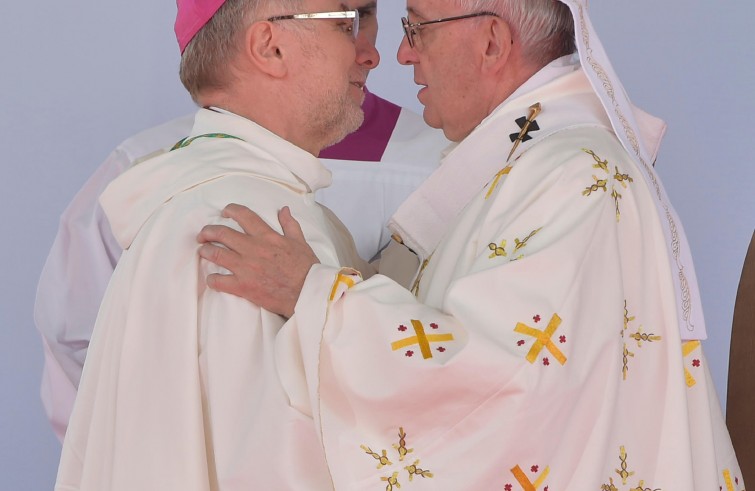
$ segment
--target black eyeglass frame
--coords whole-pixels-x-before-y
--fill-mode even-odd
[[[494,12],[484,11],[475,13],[467,14],[456,16],[421,22],[414,23],[410,23],[407,17],[402,17],[401,20],[405,35],[410,47],[414,49],[415,45],[414,36],[419,33],[415,29],[423,26],[451,21],[484,16],[490,16],[501,17]]]

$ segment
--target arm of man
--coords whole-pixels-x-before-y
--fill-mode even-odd
[[[686,442],[714,432],[716,415],[708,408],[709,379],[701,373],[691,390],[684,378],[685,365],[675,316],[663,236],[649,190],[636,179],[631,184],[626,177],[638,172],[615,142],[601,138],[532,152],[486,200],[486,189],[470,204],[433,255],[419,285],[419,299],[381,274],[363,282],[354,274],[323,265],[311,265],[293,315],[277,337],[279,359],[298,359],[306,374],[305,380],[281,377],[292,405],[312,414],[326,450],[336,488],[352,489],[366,483],[413,479],[418,489],[489,489],[525,479],[567,489],[596,489],[607,483],[627,451],[637,472],[656,476],[655,486],[684,481],[683,487],[693,489],[694,468],[680,463],[679,454],[690,463],[714,451],[690,447]],[[622,170],[599,175],[588,149]],[[648,394],[663,411],[646,411]],[[294,247],[295,239],[286,237],[277,247]],[[677,462],[653,475],[661,461]],[[641,413],[642,429],[633,423]]]
[[[42,400],[48,417],[58,438],[62,441],[68,423],[100,302],[122,251],[114,237],[98,201],[99,196],[109,183],[124,171],[129,164],[128,156],[120,149],[116,149],[83,186],[61,216],[59,230],[42,271],[38,285],[34,309],[35,324],[43,339],[45,358],[41,390]]]
[[[61,216],[59,229],[40,277],[34,311],[35,323],[43,338],[45,361],[42,380],[41,395],[48,417],[58,438],[62,440],[67,427],[92,332],[102,298],[122,251],[113,234],[98,200],[105,188],[122,173],[134,165],[168,149],[189,132],[193,123],[193,114],[172,120],[141,132],[123,141],[107,158],[87,181]]]

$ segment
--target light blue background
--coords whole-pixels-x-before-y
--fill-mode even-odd
[[[89,175],[121,140],[140,130],[193,110],[177,78],[178,54],[171,28],[175,10],[173,1],[135,0],[126,3],[103,0],[73,0],[66,2],[4,2],[0,18],[0,217],[4,232],[0,244],[0,254],[6,265],[0,287],[0,490],[48,490],[53,486],[60,446],[50,430],[38,396],[42,359],[41,345],[31,317],[37,279],[54,236],[60,213]],[[630,95],[638,105],[665,119],[670,125],[657,168],[684,224],[694,252],[710,336],[706,348],[719,394],[724,398],[733,305],[744,255],[755,225],[755,182],[753,120],[755,112],[755,65],[752,61],[754,4],[749,0],[672,2],[595,0],[592,6],[592,19]],[[394,56],[401,34],[398,18],[404,13],[401,0],[380,0],[382,66],[370,78],[371,90],[419,111],[411,70],[398,66]]]

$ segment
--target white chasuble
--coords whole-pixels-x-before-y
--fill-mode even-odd
[[[219,270],[198,257],[196,235],[208,222],[239,227],[220,213],[230,201],[248,206],[274,227],[278,228],[277,210],[289,205],[323,264],[364,266],[357,257],[351,238],[339,222],[314,201],[313,191],[330,182],[330,174],[313,156],[242,117],[202,109],[197,114],[189,145],[138,165],[109,185],[101,200],[116,238],[125,250],[108,289],[98,317],[64,446],[56,487],[60,491],[193,491],[271,489],[328,489],[333,487],[311,417],[292,408],[280,384],[273,343],[285,320],[239,298],[215,292],[205,287],[205,275]],[[283,369],[297,369],[288,363]]]
[[[581,69],[503,104],[447,155],[438,171],[403,206],[431,198],[438,207],[406,210],[394,224],[408,237],[419,236],[429,217],[471,182],[471,195],[445,224],[444,236],[420,258],[423,262],[412,293],[381,275],[363,281],[349,271],[321,265],[311,270],[293,317],[278,337],[279,360],[299,359],[307,375],[297,378],[291,369],[281,378],[293,406],[315,417],[337,490],[525,490],[529,491],[646,490],[680,491],[742,490],[741,476],[698,342],[681,342],[674,287],[662,226],[648,186],[615,134]],[[516,138],[522,140],[509,159]]]
[[[54,430],[62,441],[68,422],[97,313],[107,285],[122,251],[98,202],[99,196],[109,183],[130,167],[169,150],[177,142],[190,134],[194,119],[192,114],[143,131],[120,144],[79,191],[61,218],[60,227],[40,278],[35,305],[35,322],[44,339],[45,359],[42,387],[42,400]],[[327,150],[328,159],[320,158],[322,163],[332,174],[332,185],[315,191],[316,200],[334,212],[349,230],[362,258],[373,258],[391,239],[385,224],[401,203],[439,165],[441,149],[448,145],[441,131],[429,128],[420,116],[366,91],[364,104],[365,122],[358,130]],[[373,152],[364,151],[364,141],[372,143]]]

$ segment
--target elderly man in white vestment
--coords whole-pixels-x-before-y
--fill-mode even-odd
[[[62,440],[68,423],[97,313],[105,290],[122,251],[98,202],[99,196],[110,182],[137,163],[166,151],[190,132],[194,119],[193,115],[175,119],[128,138],[111,153],[79,191],[61,217],[59,230],[40,277],[35,304],[35,323],[42,336],[45,355],[41,394],[48,417],[56,434]],[[352,234],[361,257],[371,260],[391,239],[385,224],[405,198],[438,166],[441,150],[449,144],[441,131],[428,127],[419,115],[398,106],[368,91],[365,86],[364,110],[365,120],[358,130],[320,153],[321,162],[332,172],[332,184],[315,192],[316,199],[335,213]],[[356,63],[364,77],[380,64],[380,56],[375,46],[378,33],[377,0],[349,0],[348,7],[359,11],[360,21]]]
[[[220,226],[207,226],[198,240],[222,242],[229,250],[206,242],[199,254],[230,269],[233,274],[208,276],[209,286],[245,297],[291,318],[279,335],[276,347],[281,359],[299,358],[305,375],[288,369],[280,375],[292,407],[314,416],[336,489],[604,491],[741,491],[745,489],[699,342],[705,335],[694,270],[681,226],[652,167],[665,124],[631,106],[595,34],[583,0],[409,0],[398,60],[413,67],[426,121],[456,142],[437,170],[396,212],[389,225],[399,241],[422,261],[411,292],[382,275],[362,279],[357,271],[317,263],[298,236],[296,222],[282,215],[283,237],[236,204],[225,210],[249,235]],[[284,263],[274,258],[284,253],[302,260]]]
[[[350,236],[336,216],[315,202],[314,191],[328,184],[331,176],[315,155],[362,124],[365,73],[355,61],[359,14],[337,0],[179,0],[176,31],[182,53],[180,78],[200,108],[189,136],[171,151],[135,166],[110,184],[101,197],[102,206],[123,253],[103,300],[64,445],[56,485],[57,491],[191,491],[271,489],[329,489],[333,486],[311,415],[291,407],[279,379],[287,369],[299,370],[295,363],[278,363],[274,341],[285,319],[238,298],[207,289],[203,277],[220,269],[198,258],[195,235],[204,223],[231,223],[219,214],[228,199],[238,200],[275,224],[278,211],[286,204],[301,220],[304,235],[325,265],[363,267]]]

